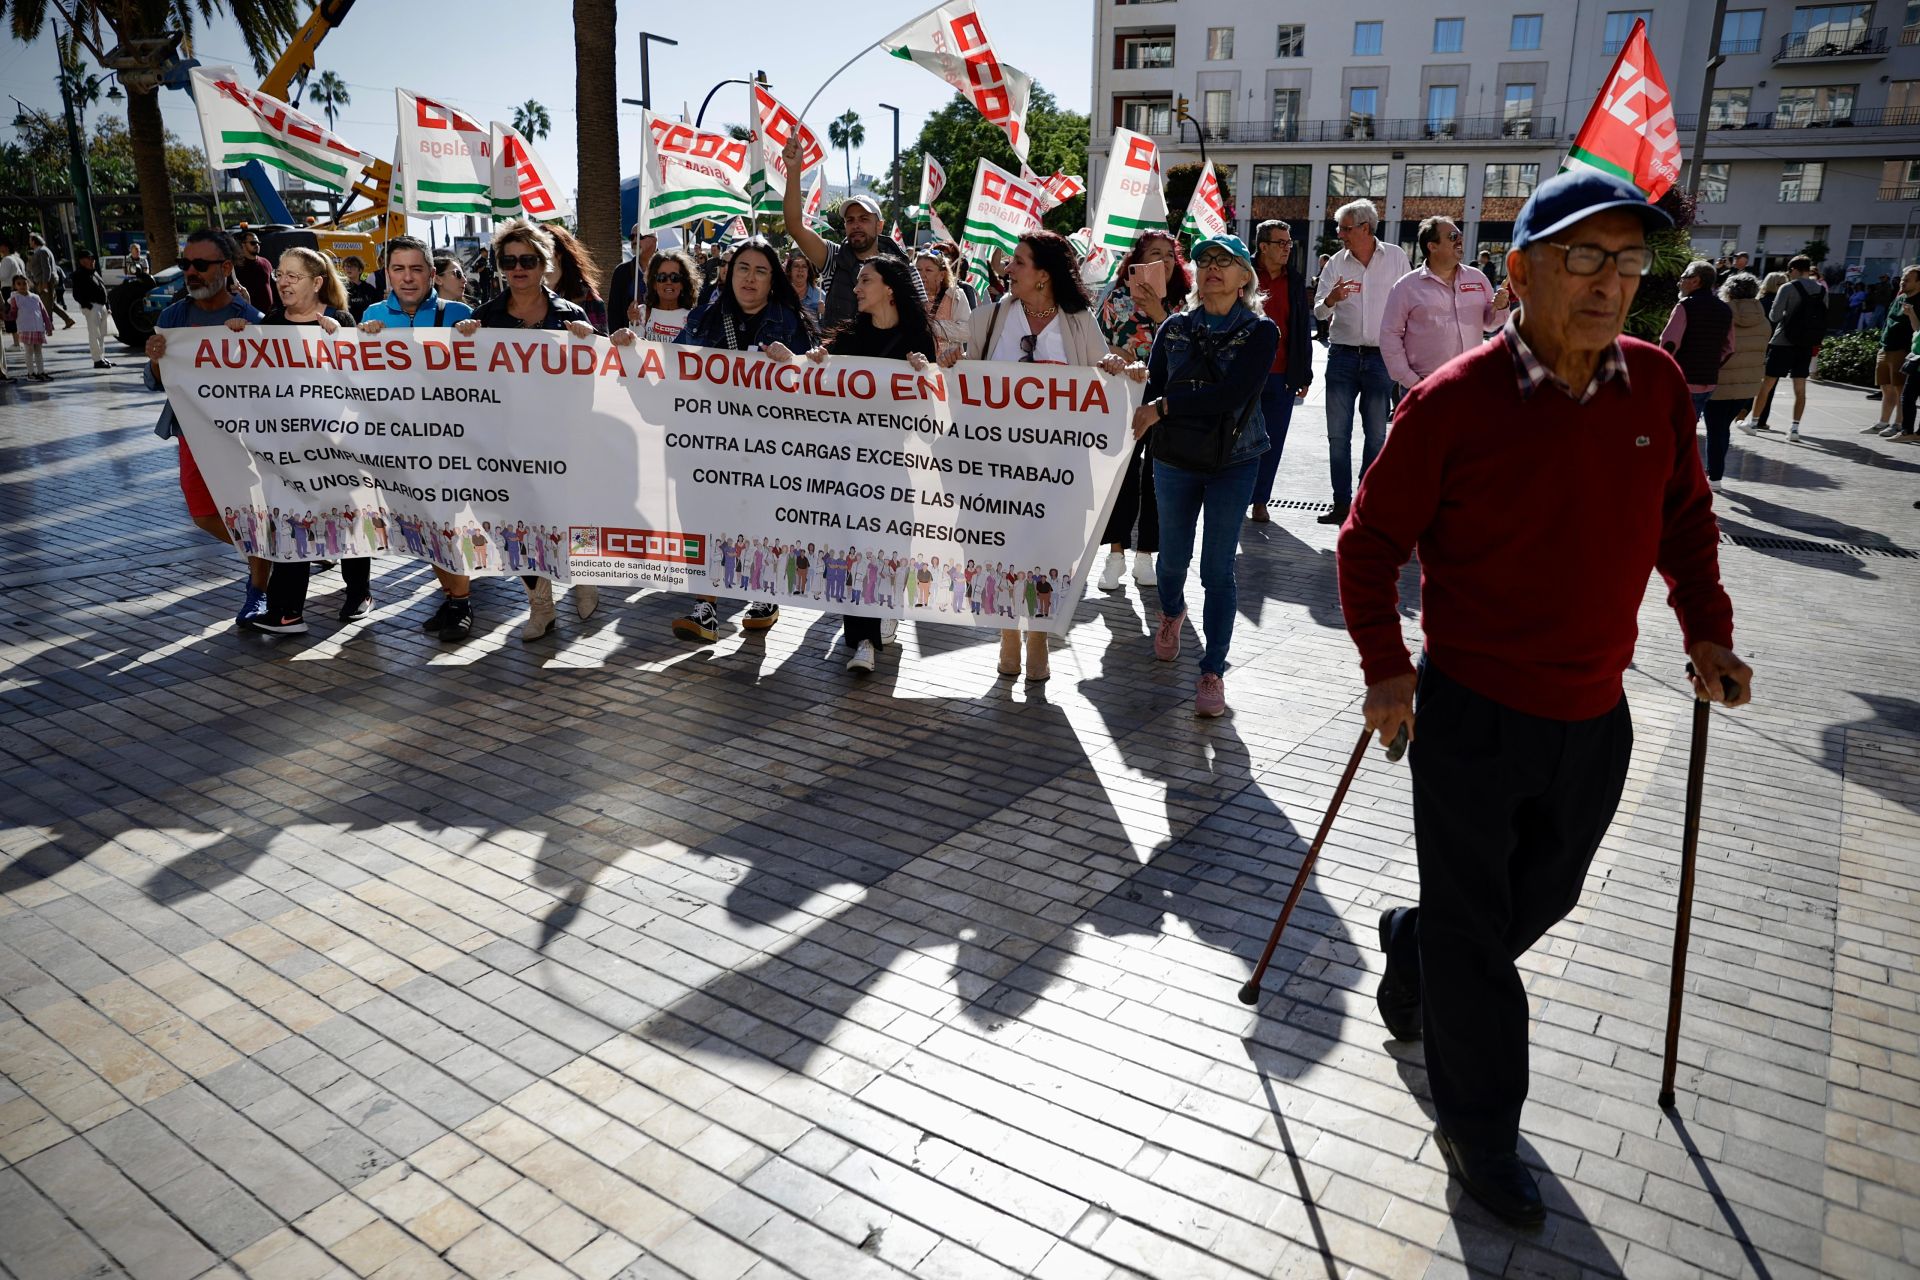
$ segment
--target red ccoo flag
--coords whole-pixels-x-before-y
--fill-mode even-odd
[[[1682,156],[1668,90],[1651,50],[1644,20],[1637,20],[1601,92],[1575,139],[1561,170],[1583,165],[1624,179],[1643,191],[1650,202],[1657,201],[1679,178]]]

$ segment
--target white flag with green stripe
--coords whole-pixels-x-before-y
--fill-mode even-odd
[[[754,107],[758,124],[751,149],[751,189],[759,214],[777,217],[783,214],[785,190],[789,181],[804,183],[804,175],[823,163],[825,152],[818,139],[791,111],[757,83],[752,86]],[[800,175],[789,175],[783,150],[789,139],[798,134],[802,154]]]
[[[1197,181],[1183,220],[1181,231],[1196,242],[1206,238],[1228,235],[1231,231],[1217,177],[1210,160],[1207,160]]]
[[[955,0],[921,14],[882,40],[881,46],[888,54],[923,67],[947,82],[991,123],[1005,132],[1015,154],[1024,162],[1029,154],[1027,118],[1032,87],[1031,76],[999,60],[971,0]]]
[[[1152,139],[1123,128],[1116,128],[1091,228],[1096,242],[1124,254],[1143,231],[1151,230],[1167,231],[1167,211],[1158,148]]]
[[[514,128],[494,120],[491,124],[491,144],[494,160],[491,193],[492,215],[498,219],[525,217],[541,222],[561,221],[572,213],[571,203],[565,200],[547,165]]]
[[[753,213],[750,195],[749,143],[718,132],[704,131],[686,123],[642,111],[643,153],[641,171],[642,206],[640,220],[649,231],[702,218],[724,219]]]
[[[475,119],[442,102],[402,89],[396,89],[399,162],[405,166],[406,185],[403,193],[396,191],[396,207],[407,216],[436,217],[451,215],[493,216],[493,147],[491,131]]]
[[[1042,197],[1038,187],[982,158],[977,164],[975,180],[961,235],[961,244],[986,251],[988,257],[995,248],[1010,254],[1016,250],[1019,237],[1041,228],[1040,210]]]
[[[346,195],[375,160],[292,107],[244,85],[237,70],[229,66],[199,66],[189,72],[210,166],[216,169],[238,168],[254,161],[304,182],[309,188]]]

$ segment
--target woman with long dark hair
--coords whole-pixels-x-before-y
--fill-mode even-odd
[[[600,290],[602,274],[591,253],[581,241],[557,222],[543,226],[551,234],[554,245],[553,258],[546,283],[561,297],[582,309],[596,333],[605,334],[609,331],[606,303]]]
[[[916,370],[925,368],[938,349],[930,318],[911,277],[914,269],[903,260],[877,254],[862,265],[854,285],[856,308],[854,317],[831,332],[820,345],[807,352],[809,360],[822,363],[831,355],[907,360]],[[846,664],[849,671],[871,674],[885,639],[881,619],[848,615],[843,618],[843,637],[851,656]],[[860,588],[854,587],[855,603],[861,599]],[[869,557],[867,565],[878,563]]]
[[[972,359],[1095,367],[1111,374],[1122,372],[1127,362],[1110,351],[1091,310],[1072,247],[1057,233],[1038,231],[1021,236],[1008,269],[1009,287],[1004,297],[971,313],[967,351]],[[1029,682],[1043,682],[1049,675],[1046,631],[1028,630],[1025,647],[1026,671]],[[1018,676],[1022,669],[1022,646],[1018,627],[1001,631],[998,671],[1004,676]],[[942,352],[940,363],[949,367],[959,360],[957,351]]]
[[[639,318],[624,330],[644,340],[666,342],[674,342],[687,323],[698,272],[691,258],[679,249],[657,250],[649,262],[639,303]]]
[[[1185,304],[1189,291],[1188,271],[1177,239],[1166,231],[1151,230],[1140,234],[1120,264],[1113,280],[1096,307],[1099,324],[1111,350],[1130,362],[1146,363],[1157,327]],[[1101,590],[1117,590],[1126,567],[1125,553],[1130,544],[1135,553],[1132,575],[1139,586],[1151,586],[1156,582],[1153,558],[1158,550],[1158,513],[1146,440],[1136,441],[1102,539],[1110,546],[1098,585]]]

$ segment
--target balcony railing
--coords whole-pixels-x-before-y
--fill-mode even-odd
[[[1889,201],[1905,201],[1920,200],[1920,183],[1905,183],[1888,186],[1883,186],[1878,189],[1877,200],[1884,202]]]
[[[1885,26],[1852,33],[1792,33],[1782,36],[1778,52],[1773,57],[1773,62],[1868,58],[1883,57],[1888,51],[1888,30]]]
[[[1920,44],[1920,25],[1903,27],[1900,38],[1900,45],[1907,46]]]
[[[1555,141],[1559,126],[1558,117],[1533,115],[1509,119],[1503,116],[1463,117],[1442,121],[1418,118],[1343,117],[1334,119],[1275,122],[1270,119],[1206,125],[1205,131],[1208,142],[1250,144],[1275,142],[1313,144],[1352,142],[1407,143],[1440,142]]]
[[[1861,129],[1920,126],[1920,105],[1894,108],[1855,109],[1842,113],[1829,109],[1814,113],[1791,111],[1754,112],[1749,114],[1743,123],[1709,122],[1711,135],[1736,134],[1749,132],[1818,129]],[[1698,115],[1677,117],[1676,124],[1681,131],[1694,130]]]
[[[1718,53],[1725,55],[1741,55],[1759,53],[1762,42],[1758,37],[1751,39],[1723,39],[1718,46]]]

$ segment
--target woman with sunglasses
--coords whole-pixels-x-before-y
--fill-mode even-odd
[[[1268,442],[1259,403],[1279,342],[1279,328],[1264,314],[1251,255],[1237,236],[1221,234],[1195,243],[1196,288],[1192,302],[1159,327],[1148,363],[1143,403],[1132,418],[1135,439],[1151,435],[1160,524],[1158,592],[1162,617],[1153,638],[1154,655],[1163,662],[1177,659],[1187,610],[1183,589],[1203,511],[1205,528],[1200,554],[1200,576],[1204,594],[1202,629],[1204,644],[1194,710],[1202,718],[1225,714],[1224,672],[1237,608],[1235,565],[1239,532]]]
[[[1405,391],[1458,355],[1477,346],[1505,324],[1510,302],[1505,283],[1496,291],[1482,271],[1464,261],[1463,236],[1456,223],[1438,215],[1421,222],[1417,234],[1424,265],[1399,278],[1387,295],[1380,334],[1380,349],[1388,374]]]
[[[453,302],[467,302],[466,291],[467,279],[465,270],[457,258],[449,253],[434,256],[433,262],[436,289],[443,300]]]
[[[1109,351],[1082,284],[1074,251],[1063,236],[1042,230],[1021,236],[1008,269],[1008,291],[1004,297],[971,313],[967,349],[972,359],[1096,367],[1110,374],[1122,372],[1127,362]],[[1050,673],[1045,630],[1028,630],[1025,645],[1027,679],[1034,683],[1045,681]],[[1022,644],[1018,627],[1001,631],[998,671],[1002,676],[1019,676],[1022,669]],[[939,363],[947,368],[959,362],[958,351],[943,351]]]
[[[679,250],[657,250],[649,263],[638,320],[625,330],[641,340],[673,343],[684,328],[690,314],[693,282],[697,277],[697,271],[689,257]]]
[[[557,246],[550,229],[521,218],[505,223],[493,238],[493,251],[507,286],[504,291],[479,307],[472,317],[455,323],[455,330],[468,337],[482,328],[501,329],[564,330],[576,338],[590,339],[596,333],[586,311],[546,286],[546,276],[557,260]],[[522,578],[530,599],[530,616],[520,635],[524,643],[537,640],[551,632],[557,620],[550,578],[529,575]],[[576,584],[572,593],[579,619],[590,619],[598,604],[597,587]]]

